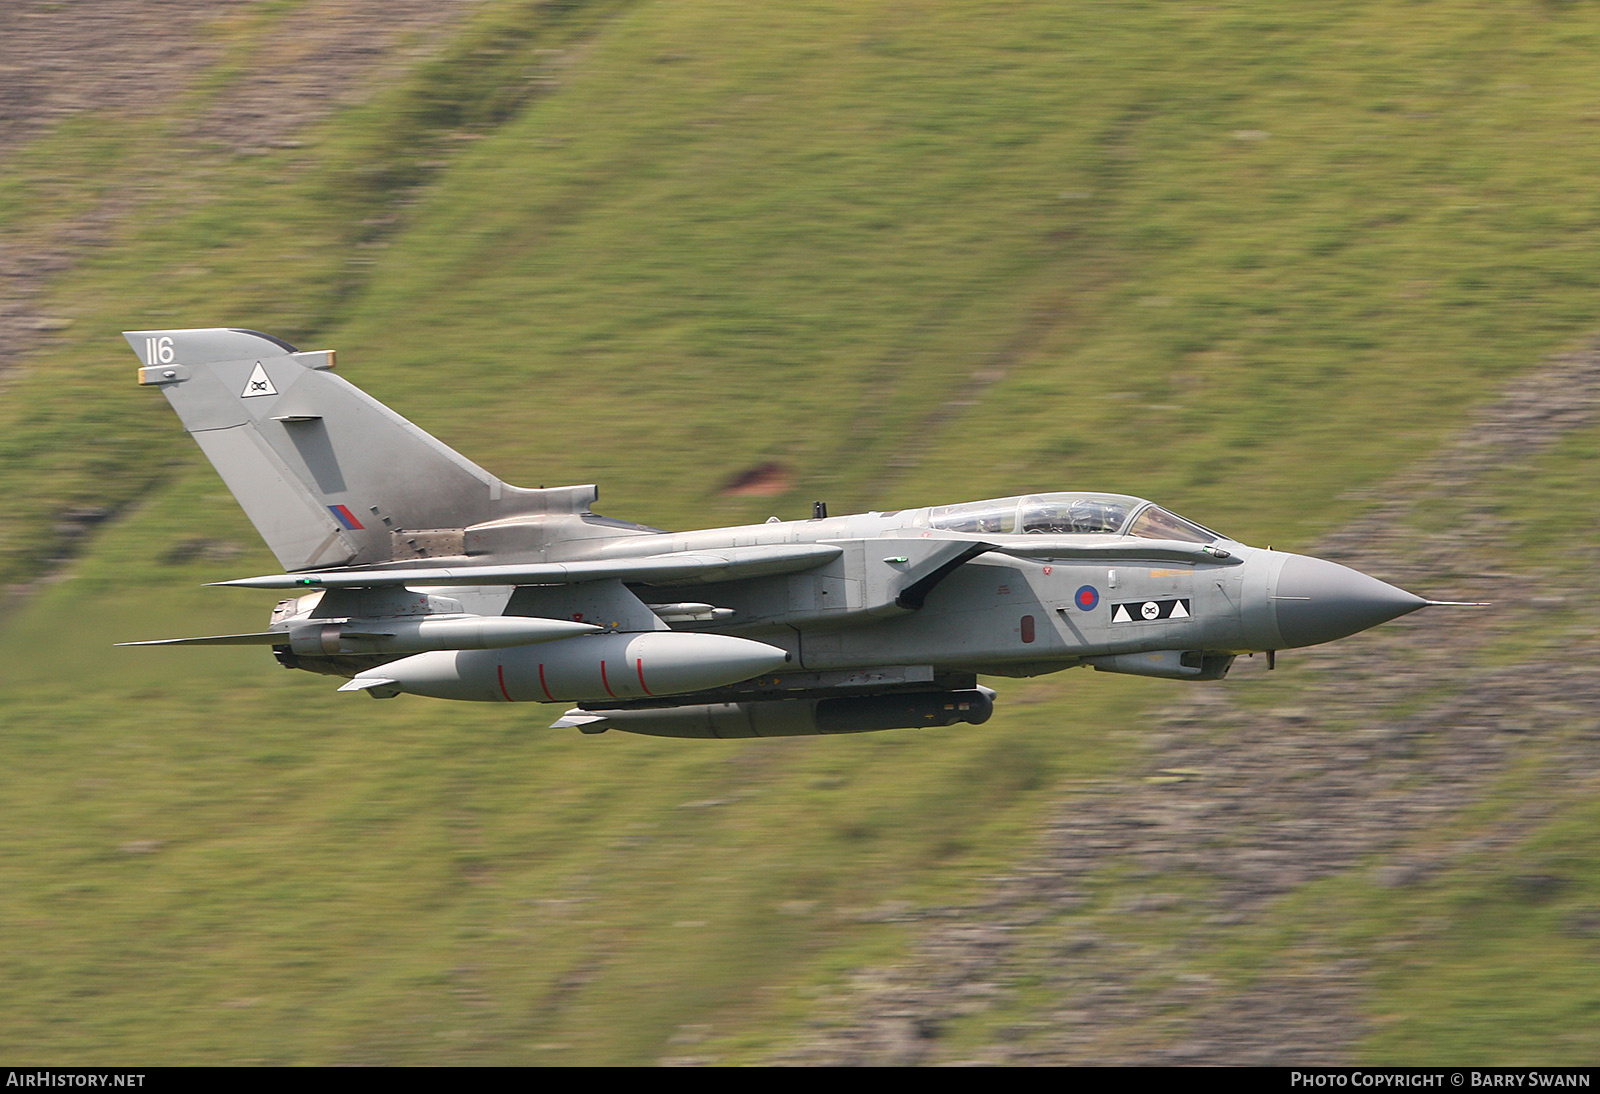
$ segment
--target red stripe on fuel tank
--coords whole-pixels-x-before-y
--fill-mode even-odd
[[[653,695],[645,681],[642,665],[642,658],[638,658],[636,662],[638,676],[641,687],[646,695]]]
[[[616,697],[609,685],[607,678],[606,662],[601,659],[600,666],[600,670],[603,687],[611,697]]]
[[[555,701],[555,697],[551,693],[546,683],[545,676],[545,667],[543,663],[539,664],[539,679],[541,688],[549,701]]]
[[[507,690],[504,677],[504,670],[503,663],[497,666],[497,675],[500,689],[507,702],[511,702],[512,700]]]

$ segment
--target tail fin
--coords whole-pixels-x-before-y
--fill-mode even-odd
[[[333,373],[333,351],[301,352],[274,337],[248,330],[217,328],[124,332],[140,360],[139,383],[159,387],[286,570],[384,562],[398,556],[461,555],[462,529],[472,524],[556,508],[545,495],[565,494],[563,511],[586,510],[593,488],[532,491],[509,486]]]

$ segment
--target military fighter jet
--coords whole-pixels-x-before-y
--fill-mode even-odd
[[[253,644],[268,645],[283,666],[348,678],[339,691],[491,702],[575,702],[554,726],[677,737],[787,736],[985,722],[996,697],[977,675],[1028,677],[1082,665],[1106,672],[1198,681],[1221,679],[1239,654],[1310,646],[1347,636],[1434,603],[1354,570],[1317,558],[1248,547],[1139,497],[1068,491],[830,518],[819,502],[811,519],[673,533],[596,514],[594,485],[525,489],[506,484],[337,376],[333,351],[304,352],[258,331],[219,328],[127,332],[141,363],[139,383],[159,387],[287,572],[217,584],[299,592],[277,603],[266,631],[128,645]]]

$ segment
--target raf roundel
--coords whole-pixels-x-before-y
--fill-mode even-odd
[[[1086,585],[1079,588],[1075,594],[1074,600],[1078,608],[1085,611],[1092,610],[1098,605],[1100,597],[1096,588],[1090,585]]]

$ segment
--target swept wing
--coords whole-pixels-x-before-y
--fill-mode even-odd
[[[443,586],[560,585],[615,579],[630,583],[670,586],[694,585],[804,571],[826,564],[842,555],[842,548],[826,543],[758,546],[614,560],[498,565],[475,567],[418,567],[365,571],[333,571],[270,575],[213,583],[221,586],[270,589],[317,588],[372,588],[409,585]]]

